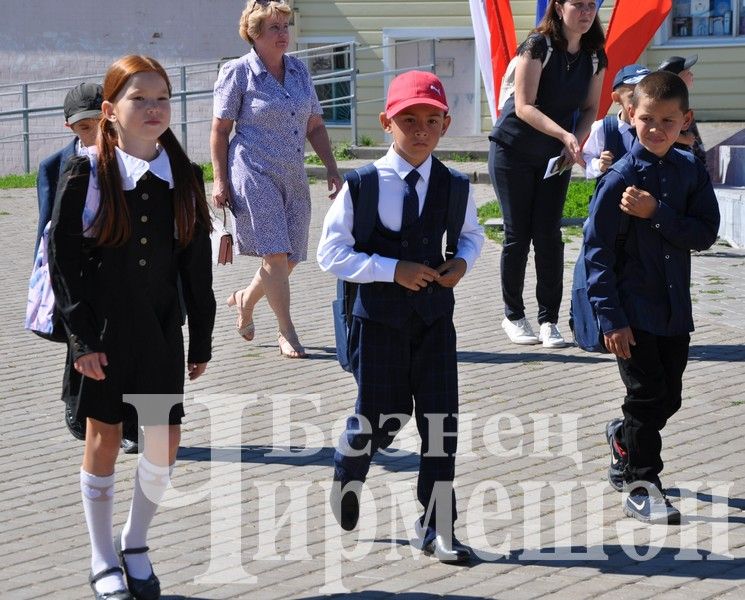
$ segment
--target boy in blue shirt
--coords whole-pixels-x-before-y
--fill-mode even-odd
[[[659,71],[646,76],[635,86],[630,113],[639,139],[628,154],[609,169],[598,185],[585,229],[585,261],[588,277],[588,294],[598,316],[607,350],[616,355],[620,374],[627,391],[622,408],[624,418],[611,421],[605,430],[612,454],[609,476],[612,487],[629,492],[622,507],[627,515],[649,523],[680,523],[680,514],[665,497],[659,475],[663,468],[660,431],[681,406],[682,376],[686,366],[693,322],[690,292],[690,251],[708,249],[716,240],[719,223],[719,211],[712,184],[703,164],[688,153],[672,148],[680,133],[692,119],[685,82],[672,73]],[[618,236],[628,218],[628,232],[624,238]]]
[[[472,189],[469,196],[455,256],[446,261],[442,254],[442,240],[447,224],[447,210],[451,173],[431,154],[451,123],[444,89],[439,79],[431,73],[412,71],[397,76],[389,86],[385,112],[380,114],[381,127],[394,138],[387,155],[374,163],[378,179],[378,220],[368,241],[360,243],[353,236],[354,210],[349,183],[345,183],[325,219],[317,256],[321,269],[347,281],[360,283],[354,304],[349,343],[350,362],[358,387],[356,406],[336,453],[331,499],[332,511],[343,529],[353,530],[359,517],[359,494],[375,452],[390,445],[413,411],[422,441],[417,496],[425,511],[415,524],[422,550],[444,562],[464,562],[470,558],[470,549],[459,543],[452,532],[456,514],[453,486],[458,408],[456,341],[453,320],[454,297],[452,289],[478,259],[483,241],[483,230],[478,223]]]

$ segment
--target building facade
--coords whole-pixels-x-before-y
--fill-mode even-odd
[[[189,90],[210,90],[221,60],[245,53],[249,47],[238,36],[237,25],[245,0],[162,0],[156,3],[133,0],[126,2],[83,0],[62,3],[54,0],[36,0],[14,4],[5,11],[0,43],[0,113],[22,106],[20,82],[29,82],[29,108],[60,106],[66,90],[79,81],[98,78],[115,58],[127,53],[144,53],[156,57],[166,66],[206,62],[202,68],[189,70],[187,85]],[[296,50],[330,46],[334,48],[307,57],[309,67],[316,76],[356,69],[356,120],[358,137],[384,142],[378,121],[388,83],[398,69],[433,67],[444,82],[454,119],[450,135],[482,135],[492,125],[477,63],[468,0],[289,0],[293,10],[292,34]],[[699,54],[692,99],[698,120],[745,120],[745,0],[673,0],[673,11],[638,61],[653,67],[670,55]],[[182,103],[174,102],[173,129],[181,136],[181,121],[189,121],[188,149],[195,161],[209,161],[208,135],[212,101],[206,96],[189,98],[187,115],[182,115]],[[350,140],[352,115],[349,102],[350,83],[340,78],[317,86],[333,140]],[[34,118],[29,133],[32,171],[43,157],[65,144],[69,137],[60,113]],[[19,172],[23,163],[19,121],[1,119],[0,124],[0,173]],[[523,40],[534,25],[535,0],[511,1],[518,41]],[[606,27],[615,1],[605,0],[600,18]],[[36,90],[33,81],[66,78]],[[181,89],[180,72],[173,69],[174,89]],[[350,50],[349,42],[358,44],[355,53]]]

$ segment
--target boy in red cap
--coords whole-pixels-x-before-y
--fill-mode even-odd
[[[397,76],[389,86],[385,112],[379,114],[382,127],[394,140],[387,154],[370,166],[351,173],[326,216],[316,257],[321,269],[356,285],[349,339],[349,359],[358,387],[355,415],[350,416],[336,452],[331,499],[332,511],[343,529],[353,530],[359,517],[359,495],[375,451],[387,448],[414,412],[422,442],[417,494],[425,513],[414,523],[421,549],[444,562],[467,562],[471,550],[458,542],[453,533],[456,511],[453,487],[458,405],[456,342],[453,320],[454,298],[452,289],[479,258],[484,232],[478,223],[472,191],[464,176],[445,167],[432,153],[451,122],[442,81],[429,72],[411,71]],[[452,257],[442,255],[442,239],[452,221],[448,213],[451,186],[463,194],[452,199],[463,207],[462,222]],[[355,213],[360,197],[370,197],[370,185],[377,196],[377,214],[369,235],[362,235]]]

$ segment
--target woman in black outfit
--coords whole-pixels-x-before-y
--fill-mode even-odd
[[[597,5],[591,0],[550,0],[543,20],[518,49],[514,95],[507,100],[490,136],[489,172],[503,212],[505,238],[501,261],[501,281],[505,310],[502,326],[512,342],[519,344],[543,343],[546,348],[564,347],[566,343],[556,326],[562,297],[563,255],[560,222],[572,169],[544,179],[548,160],[561,154],[570,165],[581,159],[579,143],[585,139],[596,116],[607,59],[603,49],[605,37],[597,15]],[[531,239],[534,247],[536,265],[539,336],[535,335],[524,313],[523,290],[526,265]],[[552,44],[548,63],[542,65],[549,50],[547,36]]]

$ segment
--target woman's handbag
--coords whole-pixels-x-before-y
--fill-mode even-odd
[[[227,225],[227,212],[224,206],[221,212],[223,212],[222,219],[211,210],[211,217],[212,231],[210,235],[212,246],[212,254],[213,264],[224,265],[233,262],[233,236]]]

